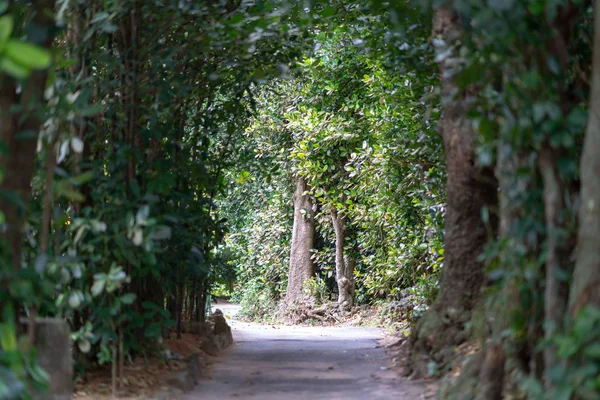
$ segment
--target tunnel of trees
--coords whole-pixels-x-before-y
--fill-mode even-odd
[[[248,318],[304,322],[326,306],[343,316],[358,305],[379,304],[411,297],[411,369],[414,376],[443,375],[454,360],[456,347],[470,340],[479,344],[454,385],[439,394],[445,398],[500,399],[504,395],[535,399],[598,399],[600,387],[600,8],[586,0],[411,1],[161,0],[0,0],[0,399],[24,396],[29,382],[44,385],[44,373],[35,368],[35,350],[30,346],[37,316],[66,319],[78,357],[102,364],[130,354],[151,354],[165,328],[181,334],[181,321],[204,321],[213,295],[232,295]]]

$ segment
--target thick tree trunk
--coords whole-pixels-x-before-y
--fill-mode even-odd
[[[313,204],[311,198],[305,193],[308,189],[306,182],[303,178],[299,177],[296,180],[296,188],[294,194],[294,217],[288,278],[288,284],[286,293],[285,302],[288,306],[292,306],[312,300],[303,293],[303,283],[315,275],[315,266],[311,257],[311,250],[313,246],[315,230],[315,226],[313,210]]]
[[[336,238],[335,248],[336,252],[335,261],[336,259],[336,280],[338,287],[338,304],[341,310],[345,311],[349,311],[352,307],[354,303],[354,272],[355,262],[351,255],[345,254],[346,230],[346,216],[335,209],[331,209],[331,216]]]
[[[479,295],[484,276],[483,265],[478,259],[488,238],[488,228],[481,218],[481,210],[485,207],[493,211],[497,205],[497,183],[492,170],[484,170],[476,165],[473,140],[474,134],[472,126],[467,117],[468,109],[468,92],[459,90],[454,80],[452,66],[446,59],[440,63],[442,89],[444,96],[444,114],[438,125],[439,132],[443,139],[447,164],[447,205],[445,227],[444,264],[439,296],[435,302],[419,322],[414,340],[413,361],[423,367],[431,357],[439,362],[444,362],[450,354],[448,348],[465,340],[464,324],[470,319],[471,312]],[[441,38],[450,46],[462,35],[461,20],[448,4],[434,10],[434,36]],[[491,229],[495,230],[496,221],[492,211],[490,222]],[[415,365],[417,373],[425,373],[421,367]]]
[[[577,259],[571,283],[569,298],[569,312],[572,317],[576,317],[584,306],[591,305],[600,308],[600,167],[600,48],[600,5],[597,1],[594,6],[594,37],[592,83],[590,101],[589,118],[585,138],[581,163],[581,206],[579,212],[579,227],[577,249]]]
[[[503,268],[510,269],[523,264],[532,263],[540,257],[542,236],[530,231],[525,232],[518,224],[525,218],[542,218],[541,212],[534,216],[531,211],[523,207],[521,197],[524,192],[540,192],[540,180],[538,175],[524,177],[516,172],[522,169],[535,169],[534,161],[529,157],[529,153],[517,150],[510,144],[502,141],[499,146],[497,156],[497,175],[499,183],[499,241],[505,244],[498,258]],[[511,318],[517,314],[527,321],[542,321],[543,317],[541,307],[533,306],[528,309],[522,309],[523,296],[528,296],[521,289],[518,275],[512,275],[503,281],[500,290],[503,291],[494,297],[498,299],[486,309],[488,326],[491,332],[489,342],[495,344],[504,342],[503,334],[512,324]],[[512,339],[510,344],[519,362],[519,366],[525,375],[532,372],[536,376],[543,372],[543,365],[537,347],[543,336],[543,325],[539,322],[531,325],[528,335]],[[534,291],[542,292],[543,282],[537,282]]]

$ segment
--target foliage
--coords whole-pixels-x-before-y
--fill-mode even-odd
[[[578,399],[596,399],[600,388],[599,372],[600,350],[597,333],[600,328],[600,310],[588,306],[582,310],[580,314],[573,322],[569,331],[552,337],[547,345],[556,346],[559,363],[546,370],[546,378],[552,385],[550,391],[546,391],[537,380],[530,378],[524,378],[521,384],[531,399],[570,399],[574,397]]]
[[[351,38],[365,34],[342,26],[338,31],[318,33],[316,52],[301,61],[290,80],[272,82],[264,88],[257,99],[259,107],[247,132],[247,153],[256,157],[248,161],[253,167],[268,171],[268,176],[257,178],[258,173],[250,172],[241,180],[239,175],[231,175],[237,190],[244,186],[244,215],[254,215],[258,199],[275,198],[280,205],[281,195],[291,199],[291,176],[298,174],[306,179],[318,204],[317,225],[319,235],[313,257],[319,271],[318,282],[323,282],[330,292],[334,289],[334,238],[329,215],[332,206],[350,216],[354,237],[348,246],[356,248],[359,264],[356,273],[360,301],[367,302],[377,298],[400,296],[401,289],[409,287],[425,277],[435,286],[443,253],[441,237],[442,230],[444,169],[441,159],[441,145],[426,117],[427,108],[418,100],[427,93],[414,73],[396,77],[382,65],[381,61]],[[241,253],[237,260],[242,297],[248,292],[245,284],[255,278],[273,276],[247,258],[257,252],[276,263],[278,275],[283,280],[287,270],[287,258],[269,256],[276,243],[253,242],[254,246]],[[272,219],[240,218],[238,207],[230,218],[244,223],[232,236],[243,234],[244,240],[257,235],[249,231],[268,233],[273,230]],[[279,219],[279,226],[285,232],[291,232],[291,218]],[[288,254],[289,250],[279,245],[280,254]],[[269,214],[275,216],[276,210],[269,207]],[[274,300],[281,298],[281,291],[277,291]],[[264,182],[258,188],[253,182]]]
[[[591,306],[575,319],[567,310],[569,286],[577,255],[577,214],[580,208],[581,150],[589,109],[588,95],[592,69],[592,4],[585,1],[452,1],[445,3],[460,31],[459,37],[431,36],[432,20],[443,7],[432,1],[266,1],[174,2],[134,0],[127,2],[49,0],[0,2],[0,288],[0,397],[23,397],[30,382],[41,387],[47,377],[38,367],[26,333],[17,324],[21,317],[54,316],[67,319],[80,352],[100,363],[115,362],[117,355],[151,352],[164,328],[172,329],[186,319],[204,320],[211,292],[233,292],[248,317],[271,320],[286,290],[291,243],[293,180],[301,176],[314,203],[317,235],[312,255],[318,273],[303,288],[324,303],[335,293],[335,236],[331,221],[332,211],[347,218],[346,254],[354,258],[357,303],[412,299],[408,319],[417,319],[436,296],[444,259],[446,164],[435,121],[461,112],[473,127],[477,155],[467,161],[496,175],[500,200],[498,208],[480,210],[489,236],[484,254],[473,254],[485,267],[486,286],[482,288],[483,341],[500,341],[515,367],[511,373],[532,398],[592,398],[598,393],[598,314]],[[460,99],[465,108],[458,111],[447,107]],[[441,95],[440,80],[451,89]]]

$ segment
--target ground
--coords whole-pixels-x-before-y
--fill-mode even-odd
[[[213,311],[220,308],[232,328],[235,344],[216,358],[207,355],[199,349],[200,337],[186,333],[181,341],[173,338],[164,342],[174,356],[180,359],[197,352],[201,359],[200,374],[202,378],[195,388],[185,393],[181,390],[185,379],[187,368],[184,361],[139,360],[125,366],[125,388],[119,391],[119,399],[152,400],[231,400],[235,399],[262,400],[363,400],[418,400],[431,397],[432,387],[425,388],[422,382],[408,380],[399,374],[405,363],[404,347],[405,337],[387,336],[383,342],[384,330],[370,326],[354,326],[359,323],[372,324],[378,318],[375,310],[369,310],[355,315],[337,326],[292,326],[249,323],[235,318],[240,306],[221,302],[213,305]],[[85,380],[78,382],[75,400],[91,400],[110,399],[110,367],[88,372]]]
[[[354,399],[386,400],[391,399],[406,400],[421,399],[424,395],[424,388],[421,383],[409,381],[401,377],[389,368],[389,358],[377,341],[383,337],[383,332],[377,328],[355,327],[321,327],[264,325],[242,322],[232,317],[230,321],[236,343],[212,368],[211,379],[201,381],[195,390],[183,396],[184,400],[222,400],[233,399],[284,400],[317,399],[321,400]],[[237,310],[236,306],[216,304],[215,308],[221,308],[225,315],[234,316]]]

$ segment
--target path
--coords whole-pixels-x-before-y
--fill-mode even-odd
[[[185,396],[185,400],[227,400],[231,399],[276,400],[404,400],[422,399],[422,385],[399,378],[393,371],[387,369],[388,361],[383,349],[376,344],[382,333],[379,329],[356,327],[298,327],[261,325],[240,322],[234,319],[230,321],[236,343],[220,361],[215,364],[211,379],[202,381],[195,390]],[[233,315],[236,311],[236,306],[216,304],[216,308],[221,308],[225,314]]]

